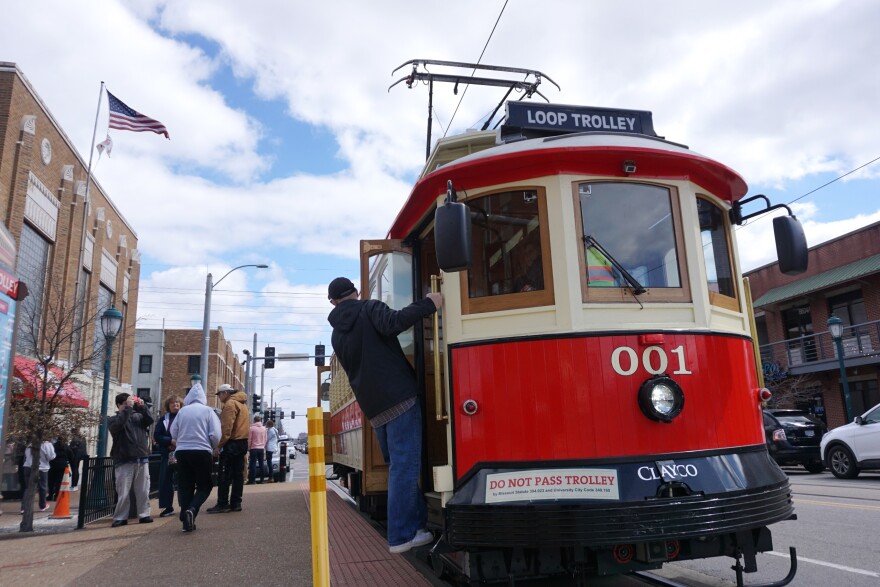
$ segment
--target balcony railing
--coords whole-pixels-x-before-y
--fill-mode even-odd
[[[836,344],[828,331],[816,334],[762,345],[760,351],[765,376],[772,376],[777,373],[796,372],[812,372],[822,370],[822,363],[829,362],[828,369],[838,368]],[[871,357],[880,354],[880,321],[873,321],[843,328],[841,340],[845,361],[856,358]]]

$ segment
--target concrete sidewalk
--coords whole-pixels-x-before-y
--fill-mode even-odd
[[[72,492],[70,508],[71,519],[50,519],[57,502],[48,502],[50,509],[46,512],[40,512],[35,498],[33,522],[35,534],[66,532],[74,530],[77,524],[79,497],[79,492]],[[21,501],[0,501],[0,510],[2,514],[0,518],[0,540],[19,533],[19,528],[22,518],[20,513],[21,507]],[[2,547],[0,547],[0,559],[2,559]]]
[[[154,499],[154,524],[143,524],[130,521],[126,527],[110,528],[111,518],[89,524],[84,530],[62,533],[37,532],[28,535],[0,533],[0,585],[78,586],[155,585],[230,587],[275,586],[312,586],[309,515],[302,481],[246,486],[242,512],[208,515],[203,509],[196,522],[197,531],[183,534],[178,517],[159,518]],[[5,513],[0,519],[5,526],[13,515]],[[205,506],[216,503],[215,492]],[[35,521],[47,514],[36,514]]]
[[[76,520],[48,521],[48,512],[35,514],[35,533],[18,533],[20,503],[6,501],[0,521],[0,587],[38,586],[43,587],[189,586],[198,587],[312,587],[310,503],[307,460],[294,462],[288,482],[245,486],[242,512],[209,515],[203,509],[196,521],[197,531],[184,534],[178,517],[159,518],[156,500],[152,500],[154,523],[145,525],[129,519],[129,525],[112,529],[109,517],[75,531]],[[440,581],[422,574],[427,572],[424,562],[418,561],[414,550],[402,556],[390,554],[383,535],[347,501],[328,487],[327,504],[329,530],[330,578],[333,587],[401,586],[406,587],[440,585]],[[216,490],[205,504],[206,508],[216,503]]]

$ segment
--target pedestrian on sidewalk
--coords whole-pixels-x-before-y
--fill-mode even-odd
[[[48,476],[48,501],[57,501],[65,471],[69,465],[72,457],[72,452],[68,444],[59,436],[53,441],[53,448],[55,452],[55,458],[50,461],[50,466]]]
[[[247,405],[247,395],[242,391],[235,390],[230,384],[222,384],[216,393],[223,406],[220,417],[221,427],[221,438],[219,444],[218,500],[216,505],[205,510],[209,513],[226,513],[232,511],[241,511],[244,480],[245,455],[247,455],[250,414]]]
[[[77,430],[73,435],[70,445],[71,451],[71,458],[70,462],[71,470],[71,491],[78,491],[80,479],[80,463],[88,457],[86,441],[81,432]]]
[[[269,477],[268,482],[274,482],[273,470],[273,466],[272,462],[273,456],[278,450],[278,433],[273,420],[269,419],[265,424],[267,437],[265,449],[266,455],[266,461],[269,472]],[[279,475],[281,475],[282,471],[279,471]]]
[[[248,484],[261,483],[265,480],[265,448],[267,437],[267,433],[265,428],[261,422],[261,416],[258,414],[253,417],[253,424],[250,426],[248,438],[249,460],[249,469]],[[256,477],[255,467],[259,467],[259,481],[255,481]]]
[[[166,517],[174,514],[173,500],[174,494],[173,480],[175,467],[171,460],[173,455],[172,440],[170,428],[182,406],[180,396],[172,395],[165,400],[163,404],[165,411],[164,415],[160,418],[155,427],[153,436],[154,442],[157,446],[161,457],[160,463],[158,497],[159,505],[161,509],[160,517]]]
[[[40,446],[38,468],[37,486],[39,498],[39,509],[41,512],[49,509],[47,502],[48,482],[48,474],[50,467],[50,461],[55,458],[55,452],[52,443],[48,441],[43,441]],[[26,447],[23,465],[23,476],[26,483],[30,483],[31,475],[31,471],[33,464],[33,452],[30,446]],[[25,486],[22,486],[22,496],[26,495]],[[24,505],[22,505],[21,513],[24,514]]]
[[[372,425],[385,461],[389,464],[387,539],[391,553],[401,553],[433,541],[433,536],[426,528],[427,515],[425,502],[419,486],[422,446],[422,420],[416,376],[399,343],[398,335],[435,312],[442,305],[442,294],[434,293],[396,312],[379,300],[358,300],[358,290],[348,278],[338,277],[328,285],[328,298],[334,307],[327,319],[333,328],[331,341],[336,356],[346,373],[359,406]]]
[[[201,507],[208,498],[213,487],[212,476],[213,455],[219,444],[222,435],[220,421],[213,409],[207,406],[207,398],[200,382],[196,382],[187,394],[183,405],[170,425],[170,430],[178,471],[178,503],[181,509],[180,517],[184,533],[196,530],[195,521]]]
[[[149,427],[154,421],[142,400],[127,393],[119,393],[115,399],[117,414],[108,419],[108,428],[113,440],[113,444],[110,452],[114,463],[117,502],[111,527],[126,526],[130,508],[130,491],[134,490],[139,523],[152,523],[149,495],[150,478],[148,464],[150,452],[149,445]]]

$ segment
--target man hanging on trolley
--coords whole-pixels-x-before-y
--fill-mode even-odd
[[[333,328],[331,343],[335,353],[348,377],[360,408],[369,420],[376,434],[385,461],[389,464],[387,541],[391,553],[401,553],[432,542],[433,536],[426,528],[426,506],[418,484],[420,475],[422,432],[421,410],[417,398],[418,388],[415,374],[400,345],[397,336],[437,310],[442,303],[442,294],[434,293],[396,312],[379,300],[358,300],[358,290],[348,278],[340,277],[333,280],[328,287],[328,298],[334,307],[327,319]]]

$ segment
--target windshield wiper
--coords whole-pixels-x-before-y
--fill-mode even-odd
[[[594,247],[618,270],[630,286],[632,290],[632,295],[637,296],[646,293],[647,290],[601,245],[592,235],[587,235],[583,237],[584,243],[589,247]]]

